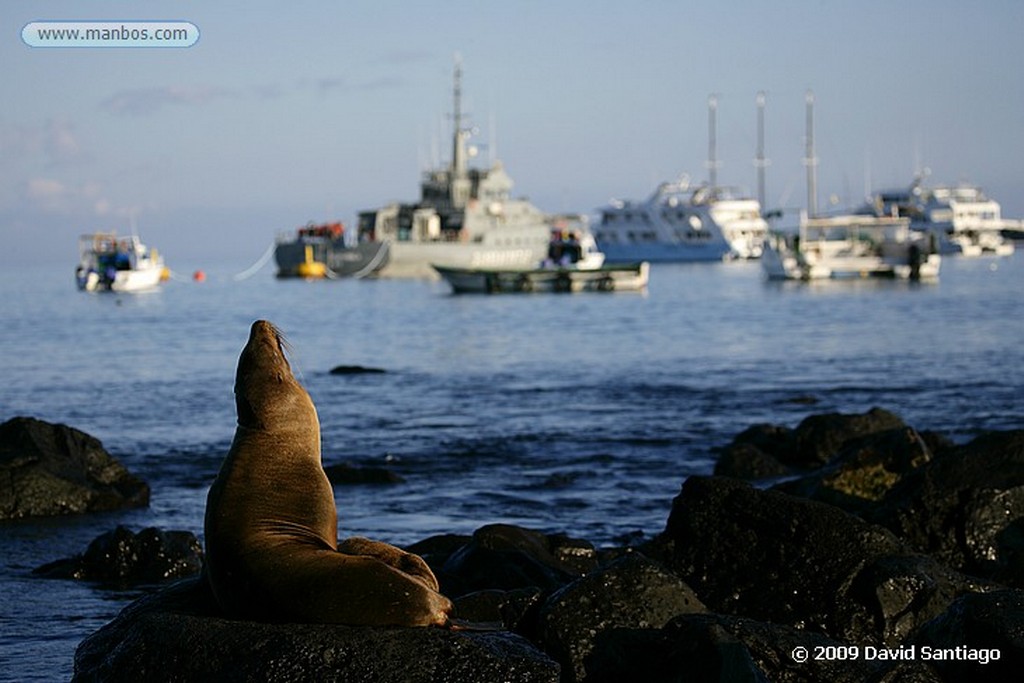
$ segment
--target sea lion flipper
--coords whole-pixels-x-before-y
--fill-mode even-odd
[[[338,546],[338,551],[346,554],[368,556],[373,557],[410,576],[421,581],[430,589],[434,591],[439,590],[439,585],[435,575],[425,561],[419,556],[386,543],[356,536],[343,540]]]

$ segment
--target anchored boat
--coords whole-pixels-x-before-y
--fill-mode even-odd
[[[801,218],[799,233],[791,236],[775,235],[767,243],[760,263],[769,279],[811,280],[880,277],[921,280],[936,279],[939,274],[941,256],[934,252],[934,241],[922,234],[911,230],[909,219],[860,215],[809,217],[804,214]]]
[[[883,191],[876,194],[862,210],[866,214],[904,216],[911,219],[911,228],[929,232],[935,235],[940,253],[967,256],[996,255],[1003,256],[1012,254],[1015,248],[1013,242],[1005,237],[1004,232],[1020,231],[1024,225],[1024,220],[1002,218],[1000,204],[986,195],[979,186],[967,184],[929,187],[923,184],[923,176],[917,176],[909,188]]]
[[[374,274],[388,262],[388,243],[366,241],[355,244],[347,244],[344,225],[340,222],[317,224],[311,222],[297,230],[294,236],[279,237],[274,252],[279,277],[295,277],[312,278],[365,277]]]
[[[446,166],[429,170],[422,177],[420,198],[417,202],[397,203],[359,213],[358,243],[388,243],[388,260],[378,273],[384,277],[436,277],[431,264],[454,268],[532,268],[545,257],[549,233],[554,229],[589,233],[586,217],[574,214],[554,215],[545,213],[524,199],[514,199],[511,194],[513,183],[499,160],[486,169],[469,166],[476,149],[467,144],[473,131],[464,127],[461,109],[461,65],[457,60],[454,75],[454,127],[451,162]]]
[[[547,259],[532,268],[468,268],[434,265],[434,270],[451,285],[454,293],[511,293],[552,292],[569,293],[585,291],[636,291],[646,288],[649,277],[649,264],[645,262],[617,264],[606,264],[604,254],[599,251],[592,236],[554,232],[549,245]]]
[[[79,263],[76,269],[76,283],[79,290],[90,291],[135,292],[153,289],[170,276],[162,259],[155,249],[150,249],[135,235],[119,238],[115,232],[84,234],[79,239]]]

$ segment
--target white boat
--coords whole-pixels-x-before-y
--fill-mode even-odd
[[[600,248],[610,260],[663,262],[718,261],[730,259],[751,259],[760,257],[764,241],[768,233],[768,225],[761,213],[761,201],[746,196],[736,188],[720,186],[717,181],[716,119],[717,115],[717,97],[711,96],[708,101],[709,147],[707,166],[710,173],[708,183],[691,187],[688,176],[684,175],[674,182],[663,182],[648,199],[640,202],[615,200],[599,210],[599,220],[594,232]],[[763,147],[759,141],[758,156],[759,168],[764,168]],[[758,95],[759,113],[763,107],[763,95]],[[762,119],[759,115],[759,137],[763,132]]]
[[[760,212],[760,204],[757,200],[740,196],[731,188],[703,185],[691,188],[688,177],[683,176],[678,181],[661,183],[651,196],[640,202],[615,200],[599,210],[599,219],[593,230],[598,246],[610,261],[680,262],[717,261],[734,258],[759,258],[769,226]]]
[[[156,288],[168,275],[162,258],[155,249],[150,249],[135,235],[120,237],[111,232],[82,235],[79,240],[80,260],[75,272],[78,289],[88,291],[138,292]]]
[[[532,268],[545,257],[552,229],[573,231],[579,234],[590,233],[586,216],[546,214],[526,200],[513,198],[511,194],[513,183],[499,160],[487,169],[469,167],[475,149],[467,144],[471,131],[463,127],[461,111],[461,66],[457,61],[454,79],[454,130],[451,162],[445,167],[429,170],[422,176],[420,201],[407,203],[397,202],[359,214],[357,241],[363,243],[384,242],[388,243],[388,259],[376,274],[382,277],[437,277],[430,264],[466,268]]]
[[[924,177],[918,176],[909,188],[878,192],[864,209],[877,215],[896,215],[910,218],[912,228],[932,232],[938,241],[940,253],[968,256],[995,255],[1004,256],[1014,253],[1014,243],[1005,238],[1003,233],[1022,229],[1024,221],[1002,218],[1000,204],[986,196],[980,187],[967,184],[927,187],[922,182]]]
[[[796,235],[775,234],[767,242],[761,261],[763,270],[770,279],[810,280],[879,277],[918,280],[937,279],[942,257],[934,251],[934,241],[924,234],[911,230],[909,219],[854,214],[818,217],[808,217],[805,212],[801,217],[799,231]]]

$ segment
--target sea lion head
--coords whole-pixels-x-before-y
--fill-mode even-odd
[[[287,344],[281,332],[270,321],[258,320],[252,324],[249,339],[240,356],[235,379],[235,394],[239,426],[259,430],[277,430],[292,427],[308,427],[312,422],[318,433],[319,425],[314,406],[308,394],[295,379],[286,356]]]

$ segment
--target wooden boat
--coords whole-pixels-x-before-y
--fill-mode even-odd
[[[531,269],[487,269],[463,268],[433,265],[434,269],[450,284],[454,293],[516,293],[547,292],[570,293],[589,291],[605,292],[620,291],[638,291],[646,288],[649,277],[649,264],[645,262],[628,264],[613,264],[592,268],[558,267],[543,267]]]

